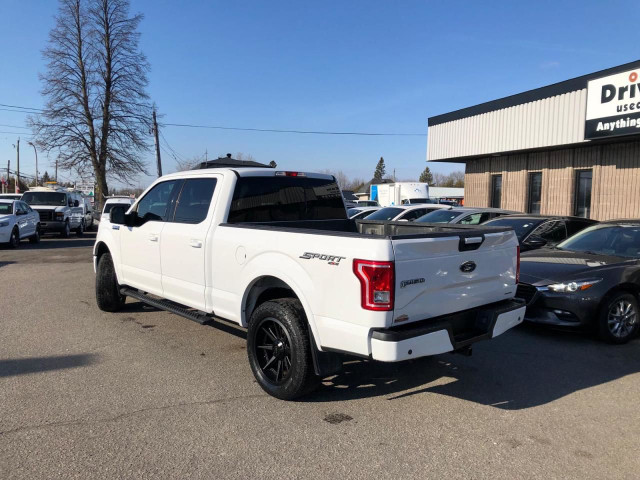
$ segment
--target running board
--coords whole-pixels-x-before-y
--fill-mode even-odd
[[[210,323],[213,319],[209,315],[192,310],[187,309],[176,303],[166,300],[154,298],[137,290],[125,287],[121,287],[119,292],[122,294],[134,298],[150,306],[176,314],[198,323],[202,325]]]

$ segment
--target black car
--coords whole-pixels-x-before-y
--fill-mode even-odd
[[[536,323],[564,327],[595,328],[602,339],[614,343],[625,343],[637,333],[639,322],[638,300],[640,292],[640,220],[623,220],[599,223],[587,228],[554,247],[526,252],[521,256],[520,279],[516,296],[524,299],[527,303],[525,320]]]
[[[506,227],[511,227],[514,231],[520,243],[522,252],[540,248],[546,246],[554,246],[587,227],[597,223],[597,221],[580,217],[558,216],[549,216],[517,214],[504,216],[484,222],[484,225]]]

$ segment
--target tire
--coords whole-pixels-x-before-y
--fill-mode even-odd
[[[120,294],[112,259],[110,253],[105,253],[99,258],[96,273],[96,299],[98,307],[103,311],[110,312],[115,312],[121,309],[125,303],[126,297]]]
[[[9,246],[14,249],[18,247],[20,243],[19,230],[16,228],[14,228],[11,233],[11,235],[9,241]]]
[[[71,232],[68,220],[67,222],[66,220],[64,229],[60,234],[62,238],[69,238],[71,233]]]
[[[76,235],[79,237],[83,236],[84,232],[84,220],[83,222],[82,220],[80,225],[76,230]]]
[[[36,244],[40,242],[40,229],[39,224],[36,228],[36,232],[30,237],[29,238],[29,242],[33,244]]]
[[[599,337],[604,341],[614,344],[622,344],[626,343],[637,334],[639,326],[640,314],[636,297],[630,293],[622,292],[618,292],[605,302],[599,314],[598,327]]]
[[[268,301],[260,305],[252,314],[248,328],[247,345],[248,358],[253,373],[260,387],[270,395],[283,400],[293,400],[311,392],[319,385],[320,380],[314,373],[310,339],[307,322],[300,301],[288,298]]]

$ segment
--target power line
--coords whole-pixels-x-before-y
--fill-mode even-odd
[[[318,135],[360,136],[416,136],[425,137],[427,133],[406,133],[384,132],[368,132],[348,131],[344,132],[336,131],[291,130],[285,129],[264,128],[234,127],[214,125],[203,125],[183,123],[162,123],[161,126],[168,126],[188,128],[215,129],[222,130],[243,131],[273,133],[288,133],[295,134]],[[21,106],[4,104],[0,103],[2,107],[20,108],[24,110],[9,110],[1,107],[0,110],[20,112],[21,113],[31,113],[44,112],[45,110]]]
[[[29,107],[13,105],[5,104],[0,103],[0,106],[5,107],[12,108],[16,108],[25,110],[44,111],[43,109]]]
[[[276,133],[311,134],[316,135],[337,135],[360,136],[427,136],[423,133],[398,133],[376,132],[349,132],[327,131],[288,130],[282,129],[270,129],[254,128],[234,127],[188,124],[168,123],[164,123],[160,126],[168,126],[194,128],[212,129],[261,132]]]
[[[0,124],[0,127],[18,128],[21,129],[29,129],[29,127],[18,126],[16,125]]]

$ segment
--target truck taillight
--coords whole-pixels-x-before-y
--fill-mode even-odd
[[[363,309],[378,311],[388,311],[393,309],[394,301],[394,285],[395,279],[393,262],[371,261],[366,260],[354,259],[353,264],[353,271],[358,278],[361,284],[361,305]]]
[[[517,247],[517,257],[516,276],[516,284],[520,283],[519,282],[520,276],[520,254],[521,252],[519,244]]]

